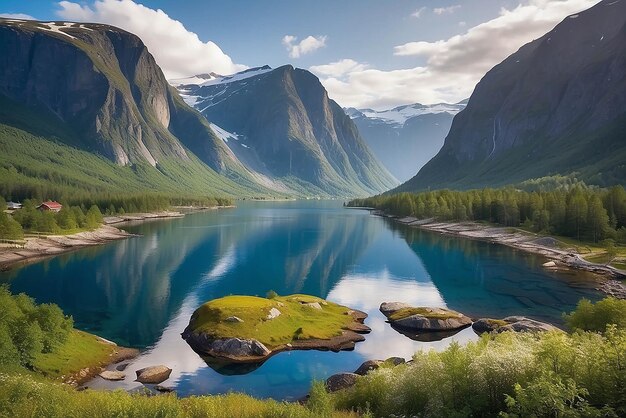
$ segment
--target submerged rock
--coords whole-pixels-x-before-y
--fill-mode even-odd
[[[100,373],[99,372],[99,376],[105,380],[116,381],[124,380],[126,376],[125,374],[120,371],[104,371]]]
[[[136,371],[137,379],[135,380],[141,383],[154,384],[158,384],[168,379],[172,371],[173,370],[163,365],[159,365],[157,366],[152,366],[140,369]]]
[[[333,392],[351,387],[355,384],[357,379],[360,375],[353,373],[339,373],[334,375],[333,375],[327,379],[325,384],[328,392]]]

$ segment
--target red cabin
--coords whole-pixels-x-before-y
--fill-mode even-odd
[[[62,209],[62,205],[59,203],[55,201],[46,201],[41,204],[36,208],[43,211],[47,211],[58,212]]]

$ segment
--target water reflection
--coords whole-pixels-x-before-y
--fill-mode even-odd
[[[245,203],[235,210],[206,212],[175,220],[137,225],[129,229],[144,236],[76,252],[0,275],[0,279],[10,282],[13,291],[27,293],[41,302],[55,302],[74,317],[77,326],[122,344],[147,349],[126,368],[127,379],[119,384],[96,379],[89,386],[134,388],[141,385],[133,381],[136,369],[162,363],[174,369],[165,385],[174,387],[180,395],[242,391],[256,396],[295,399],[306,393],[313,379],[323,379],[336,372],[354,370],[365,360],[396,356],[410,358],[417,349],[443,349],[452,341],[466,342],[477,338],[470,328],[440,341],[415,341],[392,329],[378,309],[383,301],[398,301],[420,306],[448,307],[472,316],[501,317],[518,313],[557,322],[562,311],[571,309],[580,297],[595,299],[599,296],[585,280],[542,270],[540,259],[499,246],[473,241],[450,238],[397,225],[363,211],[342,209],[338,202]],[[243,375],[231,375],[216,372],[179,337],[194,310],[205,301],[230,294],[265,295],[270,289],[282,294],[307,293],[367,312],[369,316],[366,323],[373,331],[351,352],[292,351],[273,356],[260,367]]]

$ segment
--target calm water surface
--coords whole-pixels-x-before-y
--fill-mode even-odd
[[[76,327],[95,333],[122,345],[146,349],[127,369],[128,380],[116,383],[95,379],[89,387],[139,387],[133,380],[137,368],[164,363],[173,369],[172,377],[164,385],[174,387],[180,396],[238,391],[261,397],[296,400],[307,392],[313,379],[323,379],[337,372],[354,370],[365,360],[398,356],[409,358],[416,350],[432,348],[441,349],[454,340],[463,342],[476,339],[471,327],[437,343],[413,341],[391,329],[377,309],[382,301],[402,301],[417,305],[449,307],[475,317],[482,316],[498,317],[519,314],[559,323],[562,311],[571,310],[580,298],[600,299],[601,295],[593,289],[593,282],[579,274],[547,272],[540,266],[545,260],[498,245],[443,236],[395,224],[361,210],[343,209],[340,202],[242,202],[237,209],[205,212],[178,219],[139,224],[125,229],[143,236],[83,250],[0,274],[0,281],[9,282],[13,292],[25,292],[40,302],[54,302],[74,318]],[[351,352],[298,351],[278,354],[254,371],[241,375],[220,374],[208,366],[180,337],[193,311],[205,301],[231,294],[264,295],[269,289],[281,294],[302,293],[315,295],[367,312],[372,333]]]

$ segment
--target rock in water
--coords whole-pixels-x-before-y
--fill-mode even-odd
[[[103,371],[98,375],[102,378],[106,380],[115,381],[125,380],[126,375],[120,371]]]
[[[468,317],[458,312],[444,308],[422,307],[412,307],[406,304],[395,302],[381,304],[380,310],[388,319],[390,323],[394,326],[414,331],[442,331],[459,329],[468,326],[472,324],[472,320]]]
[[[354,373],[354,374],[361,375],[365,375],[370,371],[378,369],[383,362],[384,361],[378,360],[368,360],[361,364]]]
[[[357,379],[359,375],[352,373],[339,373],[334,375],[333,375],[327,379],[325,384],[328,392],[333,392],[351,387],[355,384]]]
[[[400,302],[383,302],[380,306],[380,311],[387,317],[392,314],[401,309],[408,308],[412,307],[408,304]]]
[[[538,321],[522,316],[511,316],[500,320],[487,318],[483,318],[478,320],[472,324],[472,327],[477,334],[481,334],[487,332],[494,332],[499,333],[508,331],[521,332],[537,332],[560,331],[558,328],[550,324]]]
[[[173,370],[163,365],[153,366],[140,369],[136,371],[137,379],[135,380],[141,383],[154,384],[159,384],[168,379],[172,371]]]
[[[272,352],[262,343],[254,339],[227,338],[229,339],[220,339],[212,341],[205,349],[208,354],[224,357],[244,357],[267,356]]]

